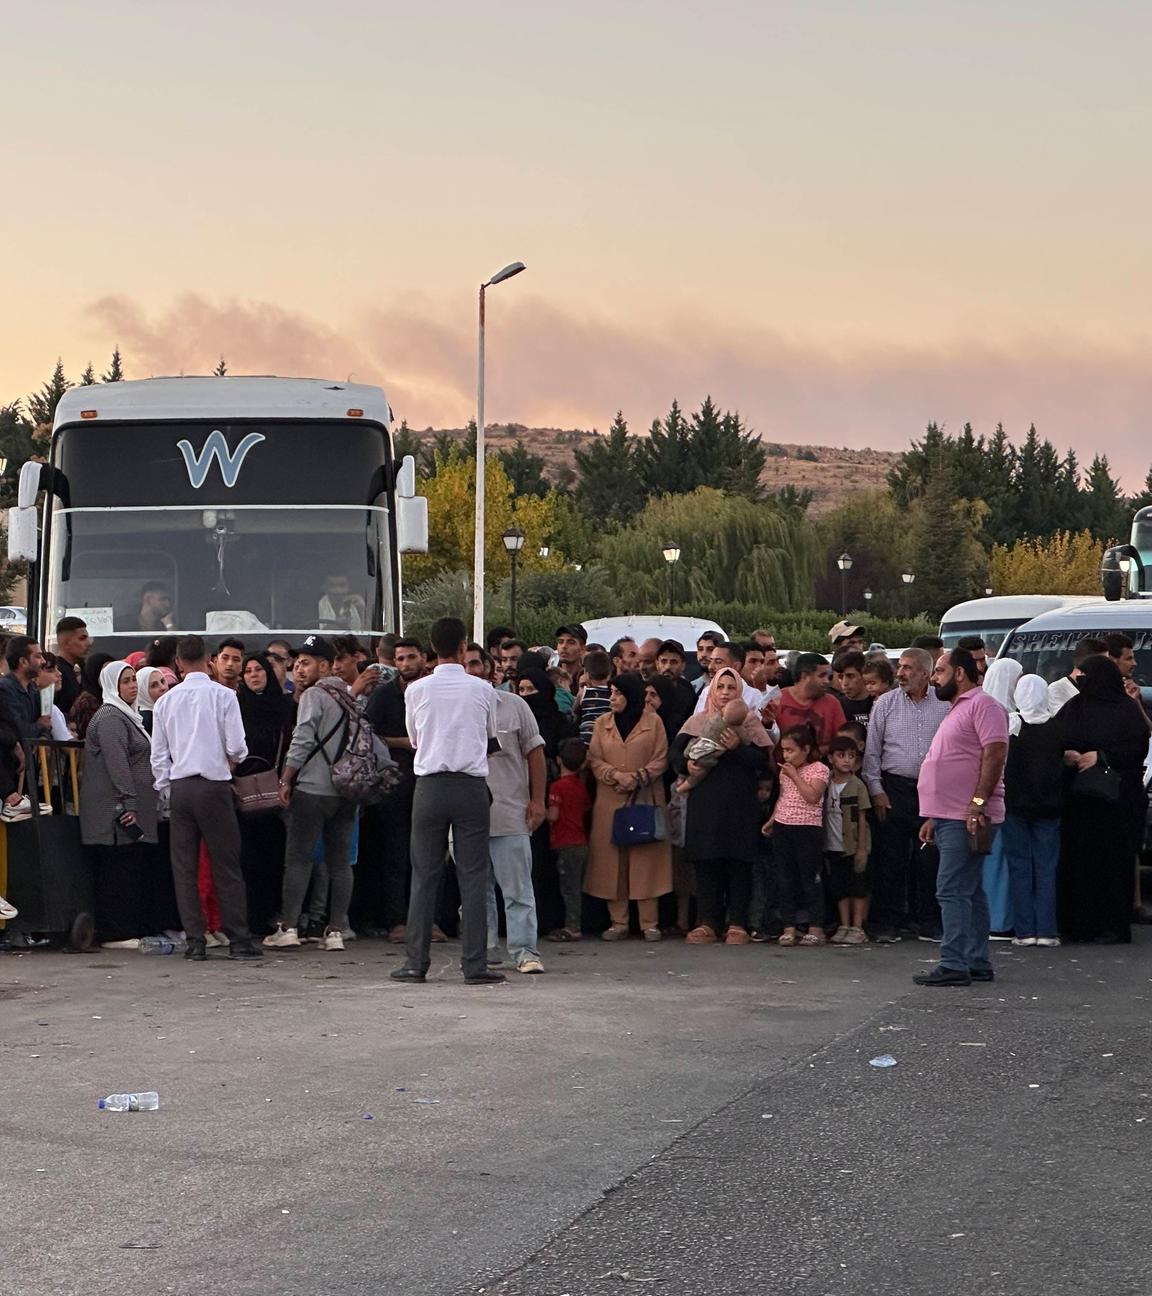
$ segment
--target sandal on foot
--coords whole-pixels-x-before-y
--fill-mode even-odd
[[[708,925],[701,924],[688,933],[686,937],[686,943],[700,945],[716,943],[717,938],[714,930]]]
[[[777,944],[781,946],[790,947],[795,946],[798,942],[798,936],[794,930],[783,932],[777,939]]]
[[[811,930],[799,938],[797,943],[801,946],[820,946],[826,943],[825,937],[822,931]]]
[[[613,925],[601,933],[601,939],[607,941],[617,941],[627,939],[629,932],[629,927],[621,925]]]
[[[751,939],[748,932],[743,926],[731,925],[728,929],[724,943],[727,945],[744,945],[749,944]]]

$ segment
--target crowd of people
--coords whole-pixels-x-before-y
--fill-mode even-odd
[[[65,790],[42,786],[33,747],[40,738],[84,743],[78,822],[94,868],[96,940],[123,949],[163,932],[196,961],[217,945],[239,960],[311,944],[326,952],[367,936],[406,945],[398,980],[423,981],[432,944],[459,935],[465,979],[474,985],[545,970],[542,944],[682,937],[691,945],[863,946],[915,938],[939,944],[940,960],[918,983],[961,986],[993,978],[988,938],[1003,934],[1020,947],[1130,940],[1147,806],[1143,775],[1151,727],[1134,683],[1132,642],[1120,634],[1080,643],[1069,676],[1050,684],[1009,659],[989,663],[982,640],[920,639],[893,663],[848,621],[831,628],[830,655],[780,652],[771,629],[737,642],[706,632],[690,651],[672,639],[591,644],[582,625],[559,626],[551,645],[529,646],[504,626],[476,644],[451,617],[435,623],[429,641],[388,634],[368,645],[354,634],[313,635],[297,646],[276,639],[255,652],[227,637],[210,652],[196,636],[156,638],[124,660],[96,650],[80,618],[59,622],[54,655],[25,635],[6,642],[0,692],[0,818],[12,824],[52,810]]]

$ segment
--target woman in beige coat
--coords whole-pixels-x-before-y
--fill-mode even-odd
[[[658,897],[672,890],[672,852],[668,840],[625,849],[612,845],[613,816],[636,788],[642,789],[640,800],[664,806],[665,796],[661,776],[667,768],[667,736],[658,715],[645,708],[645,685],[638,674],[624,674],[613,681],[609,713],[596,719],[587,760],[598,786],[594,805],[584,892],[607,900],[612,925],[603,933],[603,940],[626,939],[629,928],[629,899],[638,901],[639,921],[646,940],[659,941]]]

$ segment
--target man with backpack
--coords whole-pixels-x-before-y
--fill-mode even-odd
[[[383,777],[390,762],[359,713],[346,683],[332,672],[336,654],[333,644],[321,635],[309,636],[296,654],[293,675],[298,703],[297,718],[280,785],[280,801],[287,809],[287,839],[280,920],[275,931],[264,939],[265,947],[284,948],[301,946],[297,925],[312,873],[316,844],[322,837],[330,885],[329,922],[319,943],[320,950],[341,951],[353,884],[351,849],[359,804],[382,795]]]

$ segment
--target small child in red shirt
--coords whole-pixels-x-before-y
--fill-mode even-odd
[[[558,754],[564,773],[549,788],[547,816],[550,824],[551,847],[557,852],[557,869],[565,910],[565,925],[548,934],[547,939],[556,943],[582,940],[581,922],[584,874],[588,855],[587,824],[592,802],[585,777],[586,749],[581,739],[571,738],[561,744]]]

